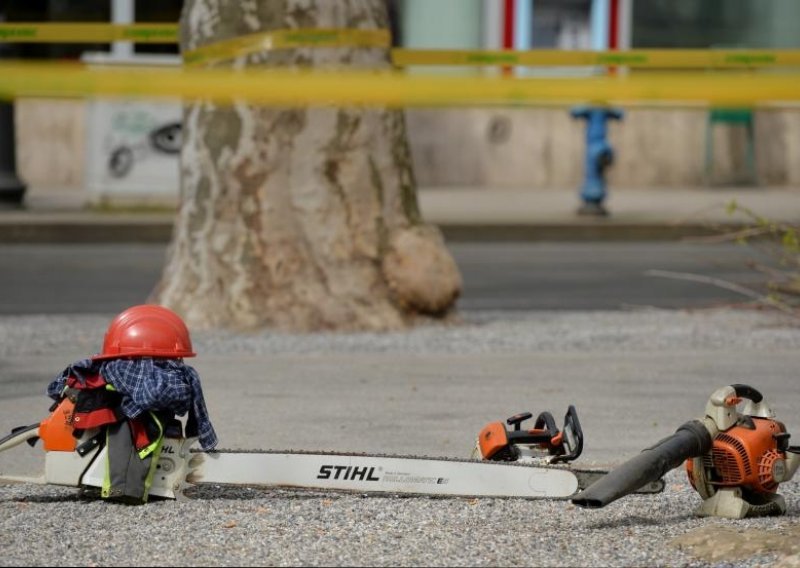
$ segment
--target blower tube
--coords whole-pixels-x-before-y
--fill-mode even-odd
[[[622,497],[636,491],[648,483],[659,480],[666,473],[682,464],[686,459],[705,455],[712,448],[712,437],[703,423],[697,419],[684,424],[672,435],[664,439],[618,467],[575,496],[570,500],[576,505],[588,508],[601,508]]]

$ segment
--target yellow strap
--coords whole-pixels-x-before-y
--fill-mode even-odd
[[[159,432],[157,439],[150,444],[144,448],[138,451],[139,458],[144,459],[150,454],[159,450],[162,444],[163,440],[163,427],[160,421],[157,417],[154,412],[148,412],[156,424],[158,428]]]
[[[267,50],[308,47],[359,47],[388,49],[391,45],[390,31],[383,29],[310,29],[276,30],[268,32],[251,34],[213,43],[184,53],[184,61],[188,64],[197,64],[229,59]]]
[[[116,96],[125,97],[202,99],[219,103],[230,103],[235,99],[259,104],[283,106],[339,106],[356,105],[400,107],[423,106],[545,105],[568,106],[575,104],[655,105],[736,107],[769,104],[776,106],[800,103],[800,74],[752,73],[637,73],[629,75],[568,78],[449,77],[441,76],[409,75],[397,72],[311,71],[253,68],[243,70],[192,68],[138,68],[101,67],[27,62],[0,64],[0,98]]]
[[[110,467],[110,463],[109,456],[107,453],[104,466],[104,477],[103,482],[101,488],[101,496],[104,498],[108,498],[110,494],[111,490]],[[107,427],[105,433],[106,444],[106,448],[110,447],[109,446],[109,434]]]
[[[800,50],[706,49],[639,49],[615,51],[569,50],[542,49],[523,51],[489,50],[392,49],[392,61],[399,66],[418,65],[569,66],[626,66],[640,68],[723,68],[800,66]],[[275,30],[238,37],[210,44],[186,53],[187,61],[193,63],[230,58],[263,50],[305,47],[361,47],[390,48],[391,40],[389,31],[384,29],[338,29],[309,28]],[[179,32],[178,25],[173,23],[143,23],[133,24],[20,22],[0,24],[0,42],[43,42],[80,43],[126,41],[173,44],[178,42]]]
[[[0,42],[85,43],[124,41],[134,41],[140,43],[160,43],[173,44],[178,41],[178,27],[174,24],[131,24],[130,25],[94,23],[34,23],[6,23],[0,24]]]
[[[729,68],[779,66],[800,66],[800,50],[707,50],[673,49],[606,51],[540,49],[527,51],[493,50],[451,50],[393,49],[392,60],[397,66],[422,65],[446,65],[538,66],[627,66],[637,68],[656,68],[669,69],[692,68]]]

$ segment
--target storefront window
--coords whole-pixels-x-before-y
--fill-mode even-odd
[[[632,19],[632,47],[639,48],[793,48],[800,47],[800,3],[796,0],[771,0],[767,2],[752,0],[634,0]]]

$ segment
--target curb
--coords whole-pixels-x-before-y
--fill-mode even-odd
[[[678,225],[666,223],[631,224],[627,223],[601,224],[547,224],[438,224],[446,240],[455,241],[627,241],[673,241],[690,238],[720,235],[722,231],[707,224],[684,224]],[[725,231],[734,231],[743,227],[741,225],[724,225]]]
[[[565,223],[497,224],[475,223],[438,223],[432,221],[441,231],[445,239],[452,242],[473,241],[629,241],[634,240],[649,241],[665,241],[719,235],[722,230],[709,224],[633,223]],[[0,243],[8,244],[109,243],[169,243],[172,237],[173,223],[171,219],[150,219],[38,220],[34,219],[0,220]],[[733,231],[744,227],[737,224],[723,224],[725,231]]]
[[[139,221],[123,220],[94,220],[90,222],[69,220],[40,222],[28,220],[12,221],[0,221],[0,242],[7,244],[41,244],[50,243],[54,244],[97,243],[168,243],[172,238],[173,220],[158,221],[146,220]]]

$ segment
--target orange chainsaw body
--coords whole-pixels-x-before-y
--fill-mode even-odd
[[[481,456],[485,459],[491,459],[496,457],[498,453],[504,450],[508,447],[508,438],[506,428],[502,422],[494,422],[485,426],[479,433],[478,440]]]
[[[74,435],[73,418],[75,403],[68,398],[64,398],[52,412],[48,417],[41,421],[39,428],[39,437],[43,442],[45,451],[65,451],[70,452],[76,449],[76,439]]]

